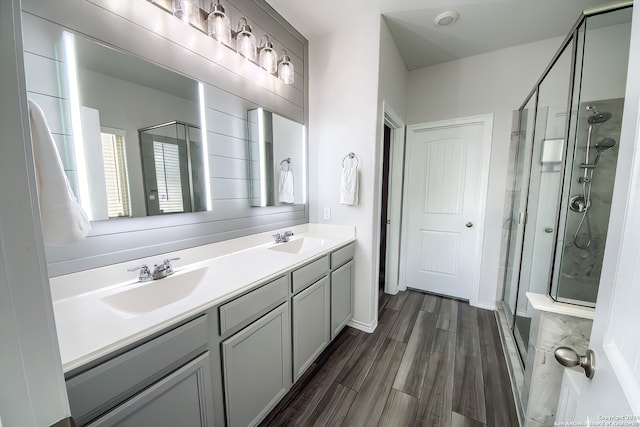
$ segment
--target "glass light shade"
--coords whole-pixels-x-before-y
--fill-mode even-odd
[[[278,77],[283,83],[288,84],[294,84],[294,67],[291,61],[289,56],[285,52],[282,56],[280,61],[278,65]]]
[[[236,49],[239,54],[243,56],[247,59],[251,61],[256,62],[257,53],[256,42],[256,38],[252,33],[252,29],[248,24],[245,18],[241,18],[236,36],[236,43],[237,41]]]
[[[199,5],[197,0],[173,0],[173,15],[182,20],[187,25],[191,24],[195,26],[198,26],[200,19],[200,14]]]
[[[209,36],[228,46],[231,45],[231,25],[229,17],[225,14],[225,10],[220,3],[216,3],[213,7],[211,12],[208,16],[207,22],[208,32]]]
[[[264,35],[261,41],[261,45],[259,53],[259,58],[260,66],[264,69],[270,73],[276,73],[277,69],[277,55],[273,48],[273,44],[269,40],[268,36]]]

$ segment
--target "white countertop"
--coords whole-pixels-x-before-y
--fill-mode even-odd
[[[321,239],[325,242],[317,247],[298,254],[268,250],[273,244],[271,235],[279,230],[226,241],[92,270],[56,277],[50,279],[57,333],[64,372],[72,370],[159,331],[173,324],[223,302],[308,261],[355,240],[355,227],[305,224],[300,226],[286,228],[295,232],[292,241],[306,236]],[[151,311],[136,315],[114,309],[103,299],[114,294],[144,286],[152,286],[198,269],[205,275],[197,287],[178,300]],[[165,258],[181,257],[178,261],[173,262],[175,274],[167,279],[140,283],[136,281],[137,274],[126,270],[144,263],[152,265],[159,263]]]
[[[537,310],[559,314],[567,315],[575,317],[593,320],[595,315],[595,309],[593,308],[554,301],[549,295],[539,294],[530,292],[526,292],[526,295],[533,308]]]

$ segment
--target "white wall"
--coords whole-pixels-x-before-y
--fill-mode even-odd
[[[393,38],[385,20],[381,16],[380,29],[380,47],[379,70],[379,101],[384,100],[400,118],[404,120],[406,113],[406,94],[408,70]],[[381,107],[381,101],[378,106]]]
[[[374,306],[374,286],[373,267],[376,255],[374,248],[374,229],[376,160],[378,85],[379,48],[377,38],[380,27],[380,17],[374,13],[364,13],[357,18],[358,26],[347,26],[334,33],[318,36],[309,40],[309,132],[310,222],[352,225],[356,227],[356,276],[353,325],[365,329],[375,328],[377,310]],[[359,157],[360,189],[360,204],[356,206],[344,206],[339,204],[339,194],[342,158],[349,152],[353,152]],[[324,222],[322,212],[325,207],[331,208],[331,220]]]
[[[382,18],[376,13],[360,13],[357,18],[358,26],[345,26],[341,31],[310,38],[310,83],[309,112],[310,222],[355,225],[357,233],[354,316],[352,325],[368,331],[374,328],[377,321],[377,274],[379,206],[381,154],[382,100],[404,119],[405,103],[406,67]],[[360,202],[358,206],[339,205],[340,176],[343,156],[353,151],[359,158]],[[322,219],[325,206],[331,209],[331,220]],[[380,35],[379,43],[375,37],[376,33]]]
[[[55,330],[51,297],[48,285],[40,220],[35,193],[36,186],[31,145],[23,142],[30,139],[27,112],[25,81],[23,71],[20,12],[20,1],[0,1],[0,100],[0,183],[0,196],[4,202],[0,204],[0,411],[4,425],[32,427],[49,426],[70,415]]]
[[[513,110],[518,109],[561,44],[561,37],[514,47],[408,72],[406,114],[407,125],[488,113],[494,113],[494,124],[483,248],[479,296],[478,305],[492,309],[499,298],[499,279],[500,250],[509,147]]]

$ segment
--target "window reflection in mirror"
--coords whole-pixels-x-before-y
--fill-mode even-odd
[[[200,211],[206,210],[210,206],[208,190],[208,159],[200,109],[202,93],[197,82],[187,77],[141,59],[66,32],[65,37],[73,39],[73,43],[65,43],[66,56],[75,58],[64,62],[75,65],[75,69],[66,68],[67,80],[70,92],[76,91],[76,96],[70,96],[74,148],[76,165],[71,171],[71,181],[81,203],[93,220]],[[164,123],[173,123],[172,136],[152,142],[150,152],[141,137],[147,134],[141,131]],[[163,160],[157,163],[161,157],[153,152],[164,154]],[[118,132],[103,132],[107,127]],[[186,125],[193,122],[200,125]]]
[[[248,110],[248,136],[250,168],[250,183],[251,205],[257,207],[299,204],[306,202],[306,157],[303,125],[261,108]]]

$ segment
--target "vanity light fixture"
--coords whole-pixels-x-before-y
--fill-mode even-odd
[[[226,15],[225,10],[218,0],[212,7],[207,19],[207,25],[208,35],[224,45],[231,46],[231,25],[229,17]]]
[[[272,74],[276,73],[277,69],[277,55],[274,49],[273,50],[273,45],[269,39],[268,35],[262,35],[259,51],[259,62],[261,67],[267,71]]]
[[[199,4],[198,0],[172,0],[172,7],[173,15],[180,19],[187,25],[191,24],[197,27],[199,26],[200,17],[200,13]]]
[[[278,77],[283,83],[288,84],[294,84],[294,67],[289,56],[288,57],[287,53],[285,49],[278,64]]]
[[[236,49],[238,53],[247,59],[253,62],[256,62],[257,51],[256,48],[256,39],[252,32],[252,28],[247,22],[246,18],[242,17],[240,20],[238,26],[238,31],[236,35],[236,42],[237,44]]]

